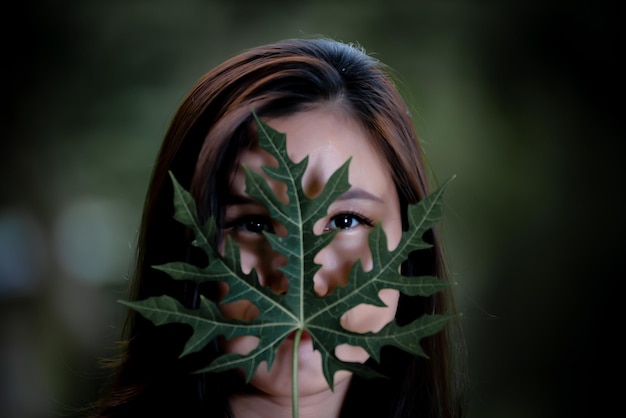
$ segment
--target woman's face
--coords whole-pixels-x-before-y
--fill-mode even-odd
[[[350,190],[331,204],[326,216],[315,223],[313,232],[319,235],[335,229],[339,231],[331,243],[317,254],[314,261],[322,266],[313,278],[315,291],[321,296],[331,293],[336,287],[346,283],[349,270],[357,259],[361,260],[366,271],[372,268],[372,260],[367,241],[368,234],[375,223],[381,222],[387,237],[390,250],[396,247],[401,237],[401,222],[398,196],[385,161],[374,149],[367,131],[337,106],[327,105],[285,117],[264,120],[273,128],[287,135],[287,151],[293,161],[299,161],[308,155],[309,161],[303,180],[303,190],[310,198],[320,193],[329,178],[348,158],[352,157],[349,174]],[[287,291],[289,284],[287,279],[278,269],[286,263],[285,257],[273,251],[262,234],[263,230],[285,235],[286,231],[283,226],[270,219],[268,210],[260,203],[246,198],[244,172],[240,167],[234,176],[229,201],[226,208],[224,231],[240,244],[242,269],[247,273],[254,267],[262,284],[279,294]],[[399,292],[389,289],[380,291],[380,295],[388,307],[360,305],[345,313],[340,320],[346,329],[356,332],[376,332],[395,317]],[[271,370],[261,365],[250,383],[270,395],[291,396],[291,354],[292,340],[287,339],[281,346]],[[313,350],[312,341],[305,333],[299,348],[299,383],[301,396],[329,390],[322,373],[320,353]],[[258,315],[258,309],[247,300],[220,306],[225,317],[250,320]],[[268,153],[258,148],[243,152],[240,161],[261,174],[262,165],[276,165],[275,159]],[[258,340],[254,337],[240,337],[223,343],[225,351],[245,354],[256,347]],[[336,352],[341,360],[364,362],[369,356],[359,347],[345,345],[337,347]],[[266,177],[275,193],[286,201],[285,185]],[[349,373],[344,371],[335,374],[335,385],[348,381]]]

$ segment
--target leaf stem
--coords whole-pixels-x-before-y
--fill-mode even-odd
[[[292,418],[298,418],[299,414],[299,398],[298,379],[299,347],[302,333],[304,329],[300,328],[296,332],[293,342],[292,353]]]

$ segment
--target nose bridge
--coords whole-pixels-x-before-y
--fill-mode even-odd
[[[330,177],[348,159],[343,154],[334,147],[326,143],[317,144],[313,140],[313,144],[309,144],[307,150],[306,158],[308,158],[306,171],[304,173],[301,186],[304,192],[309,198],[313,198],[319,195],[323,190]]]
[[[302,188],[304,192],[307,196],[311,198],[315,197],[321,193],[324,187],[326,180],[324,176],[324,172],[320,166],[315,164],[315,159],[310,157],[302,182]]]

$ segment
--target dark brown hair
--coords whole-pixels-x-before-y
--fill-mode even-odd
[[[201,262],[201,257],[190,249],[188,233],[182,225],[173,220],[172,189],[167,172],[172,171],[180,183],[194,195],[202,218],[213,217],[221,224],[230,179],[241,151],[254,143],[252,109],[261,117],[286,116],[326,102],[338,103],[368,130],[376,148],[385,158],[390,168],[404,212],[408,203],[416,203],[429,192],[422,153],[408,109],[385,66],[356,46],[325,39],[295,39],[253,48],[229,59],[203,76],[183,101],[165,137],[155,165],[146,199],[138,243],[136,265],[130,296],[133,301],[167,293],[193,308],[200,293],[211,295],[211,289],[174,281],[151,266],[173,261],[190,260]],[[156,327],[130,310],[127,317],[121,356],[114,364],[115,376],[99,404],[97,417],[115,417],[160,415],[224,417],[228,407],[227,396],[239,382],[232,374],[195,374],[189,373],[219,354],[217,344],[210,344],[200,353],[178,358],[190,330],[183,325],[173,324]],[[463,342],[457,323],[451,323],[444,331],[424,340],[422,345],[429,358],[416,357],[391,347],[383,350],[380,364],[371,364],[390,378],[369,380],[354,377],[341,416],[413,417],[456,418],[463,416]],[[429,230],[426,237],[433,245],[431,249],[415,252],[403,266],[403,273],[410,275],[435,275],[448,281],[442,248],[436,230]],[[401,296],[396,319],[402,325],[426,313],[449,313],[455,310],[451,291],[445,291],[428,298]]]

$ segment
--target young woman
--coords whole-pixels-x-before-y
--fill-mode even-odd
[[[273,157],[258,147],[252,108],[265,123],[287,135],[287,150],[292,161],[310,158],[301,186],[310,197],[320,193],[332,173],[351,156],[349,174],[350,190],[330,205],[327,215],[315,223],[315,235],[337,229],[335,239],[314,258],[322,266],[313,278],[316,292],[322,297],[346,282],[349,268],[360,257],[366,269],[372,265],[366,236],[375,223],[381,222],[391,251],[408,225],[406,207],[429,194],[421,149],[407,108],[383,64],[368,55],[360,48],[326,39],[294,39],[258,47],[231,58],[202,77],[182,103],[166,135],[155,165],[145,204],[130,299],[135,301],[167,293],[190,307],[197,306],[199,293],[218,301],[226,291],[221,285],[201,286],[174,280],[151,266],[178,260],[201,265],[204,256],[190,244],[189,230],[173,218],[173,193],[168,171],[193,195],[203,222],[213,216],[218,226],[218,244],[228,234],[240,245],[243,271],[258,270],[260,283],[282,294],[290,285],[279,269],[286,262],[283,256],[273,251],[261,232],[281,233],[281,226],[271,219],[268,210],[245,194],[242,163],[261,173],[261,165],[274,165]],[[218,338],[198,353],[178,358],[191,330],[180,323],[156,326],[132,310],[128,312],[121,356],[111,364],[116,372],[93,417],[177,416],[184,417],[291,417],[291,341],[285,340],[270,371],[262,364],[247,385],[238,372],[192,374],[224,352],[245,353],[255,346],[255,340],[246,336],[227,341]],[[456,418],[464,416],[463,381],[463,342],[457,323],[451,322],[443,331],[421,341],[428,358],[413,356],[393,347],[384,347],[379,364],[358,348],[343,345],[336,353],[342,360],[365,362],[388,377],[383,379],[365,379],[342,370],[335,375],[333,392],[324,380],[319,355],[305,335],[299,348],[300,417],[393,417]],[[387,307],[359,306],[341,318],[343,327],[356,332],[376,331],[392,320],[405,325],[424,314],[455,312],[451,291],[447,290],[430,297],[408,297],[388,288],[379,293]],[[431,229],[426,237],[433,245],[431,249],[414,252],[403,265],[403,273],[410,276],[431,275],[448,280],[437,230]],[[259,314],[254,305],[245,300],[221,306],[224,317],[249,320]],[[279,199],[284,191],[279,183],[268,180]]]

